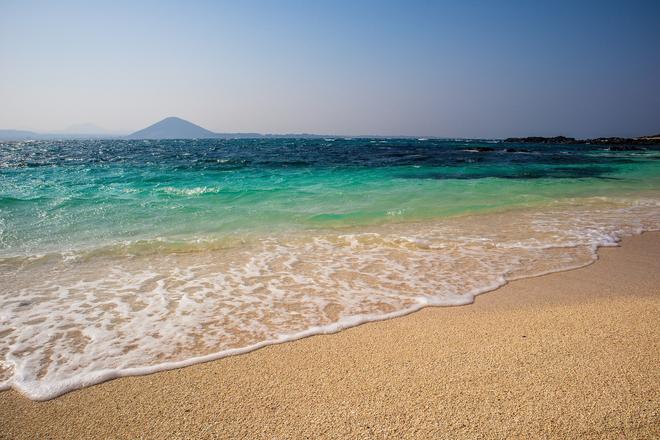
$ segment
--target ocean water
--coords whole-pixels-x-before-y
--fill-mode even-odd
[[[660,147],[637,151],[611,151],[604,145],[514,145],[490,141],[339,138],[147,141],[39,141],[0,144],[0,389],[14,388],[33,399],[46,399],[115,377],[148,373],[253,350],[259,347],[409,313],[423,307],[468,304],[478,295],[514,279],[583,266],[595,260],[597,246],[615,245],[622,236],[660,229]]]

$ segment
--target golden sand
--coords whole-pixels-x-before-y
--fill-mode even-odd
[[[625,239],[622,247],[600,249],[600,261],[586,268],[514,282],[496,291],[480,296],[473,305],[450,308],[429,308],[402,318],[363,325],[334,335],[318,336],[259,350],[253,353],[153,375],[120,379],[74,392],[47,402],[32,402],[13,391],[0,393],[0,438],[619,438],[660,438],[660,232]]]

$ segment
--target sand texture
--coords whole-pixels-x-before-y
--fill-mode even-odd
[[[0,438],[430,438],[610,438],[617,439],[660,438],[660,232],[625,239],[621,248],[601,248],[599,261],[587,268],[513,282],[499,290],[479,296],[473,305],[450,308],[429,308],[402,318],[364,325],[332,335],[317,336],[205,364],[141,377],[124,378],[80,390],[46,402],[33,402],[14,391],[0,393]]]

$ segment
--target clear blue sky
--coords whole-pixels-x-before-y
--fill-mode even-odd
[[[445,1],[429,2],[343,1],[179,2],[157,1],[0,1],[0,128],[61,130],[70,125],[91,122],[116,132],[129,132],[171,115],[179,116],[216,131],[307,132],[340,134],[431,135],[458,137],[500,137],[512,135],[637,135],[660,132],[660,1]]]

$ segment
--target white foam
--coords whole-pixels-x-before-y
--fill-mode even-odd
[[[210,193],[219,193],[222,189],[218,187],[209,187],[203,186],[205,187],[184,188],[166,187],[162,188],[162,191],[169,194],[189,196],[197,196]]]
[[[427,306],[469,305],[476,295],[499,287],[509,280],[579,267],[594,262],[596,247],[615,245],[621,236],[660,228],[660,203],[655,199],[627,201],[594,198],[571,201],[542,210],[458,218],[413,224],[399,224],[342,232],[313,232],[265,237],[242,246],[201,248],[197,245],[189,252],[164,253],[159,241],[154,243],[154,252],[132,252],[128,246],[125,254],[96,252],[79,259],[68,254],[47,258],[3,259],[0,271],[0,389],[14,388],[34,400],[50,399],[71,390],[123,376],[145,374],[216,359],[316,334],[331,333],[363,323],[401,316]]]

